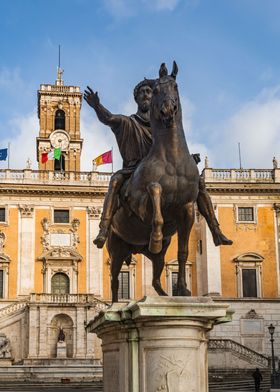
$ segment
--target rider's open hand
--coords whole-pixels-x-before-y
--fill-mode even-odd
[[[93,108],[95,108],[99,105],[100,101],[99,98],[98,93],[93,91],[88,85],[87,88],[84,92],[84,98],[89,105]]]

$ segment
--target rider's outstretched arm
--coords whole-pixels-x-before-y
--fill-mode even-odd
[[[86,101],[95,111],[99,120],[100,121],[104,124],[108,126],[113,127],[117,126],[120,122],[121,121],[121,117],[122,116],[113,114],[100,103],[100,100],[97,92],[95,92],[88,86],[87,85],[87,90],[85,90],[84,94],[84,98]]]

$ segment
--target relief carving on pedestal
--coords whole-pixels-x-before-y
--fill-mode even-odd
[[[190,356],[186,356],[184,352],[183,354],[178,356],[171,353],[167,353],[164,355],[160,355],[160,360],[155,366],[151,366],[149,373],[149,380],[152,380],[152,390],[156,392],[182,392],[186,390],[186,385],[188,385],[188,391],[193,392],[197,391],[195,385],[190,385],[190,381],[191,377],[189,369],[193,368],[189,366],[189,362],[194,358]]]

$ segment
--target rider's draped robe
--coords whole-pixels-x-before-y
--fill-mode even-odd
[[[152,144],[152,140],[150,124],[149,122],[142,119],[136,115],[129,116],[120,116],[120,121],[117,127],[112,127],[112,131],[114,132],[123,161],[123,169],[128,169],[133,171],[141,160],[147,155],[150,149]]]

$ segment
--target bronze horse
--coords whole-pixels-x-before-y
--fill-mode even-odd
[[[130,262],[132,254],[140,253],[151,259],[153,266],[153,279],[152,284],[158,295],[167,295],[161,286],[160,277],[164,267],[164,258],[172,236],[177,230],[178,236],[178,257],[179,269],[177,285],[177,295],[185,296],[191,294],[186,285],[185,272],[185,266],[188,256],[188,245],[190,233],[194,222],[194,203],[197,198],[199,187],[199,174],[197,166],[188,149],[184,133],[182,121],[182,113],[176,79],[178,68],[174,61],[172,71],[169,76],[165,64],[160,65],[159,78],[155,80],[151,104],[150,115],[153,143],[148,155],[142,160],[132,176],[122,188],[120,198],[120,205],[115,214],[112,223],[107,244],[111,262],[111,278],[112,302],[118,302],[118,278],[123,261]]]

